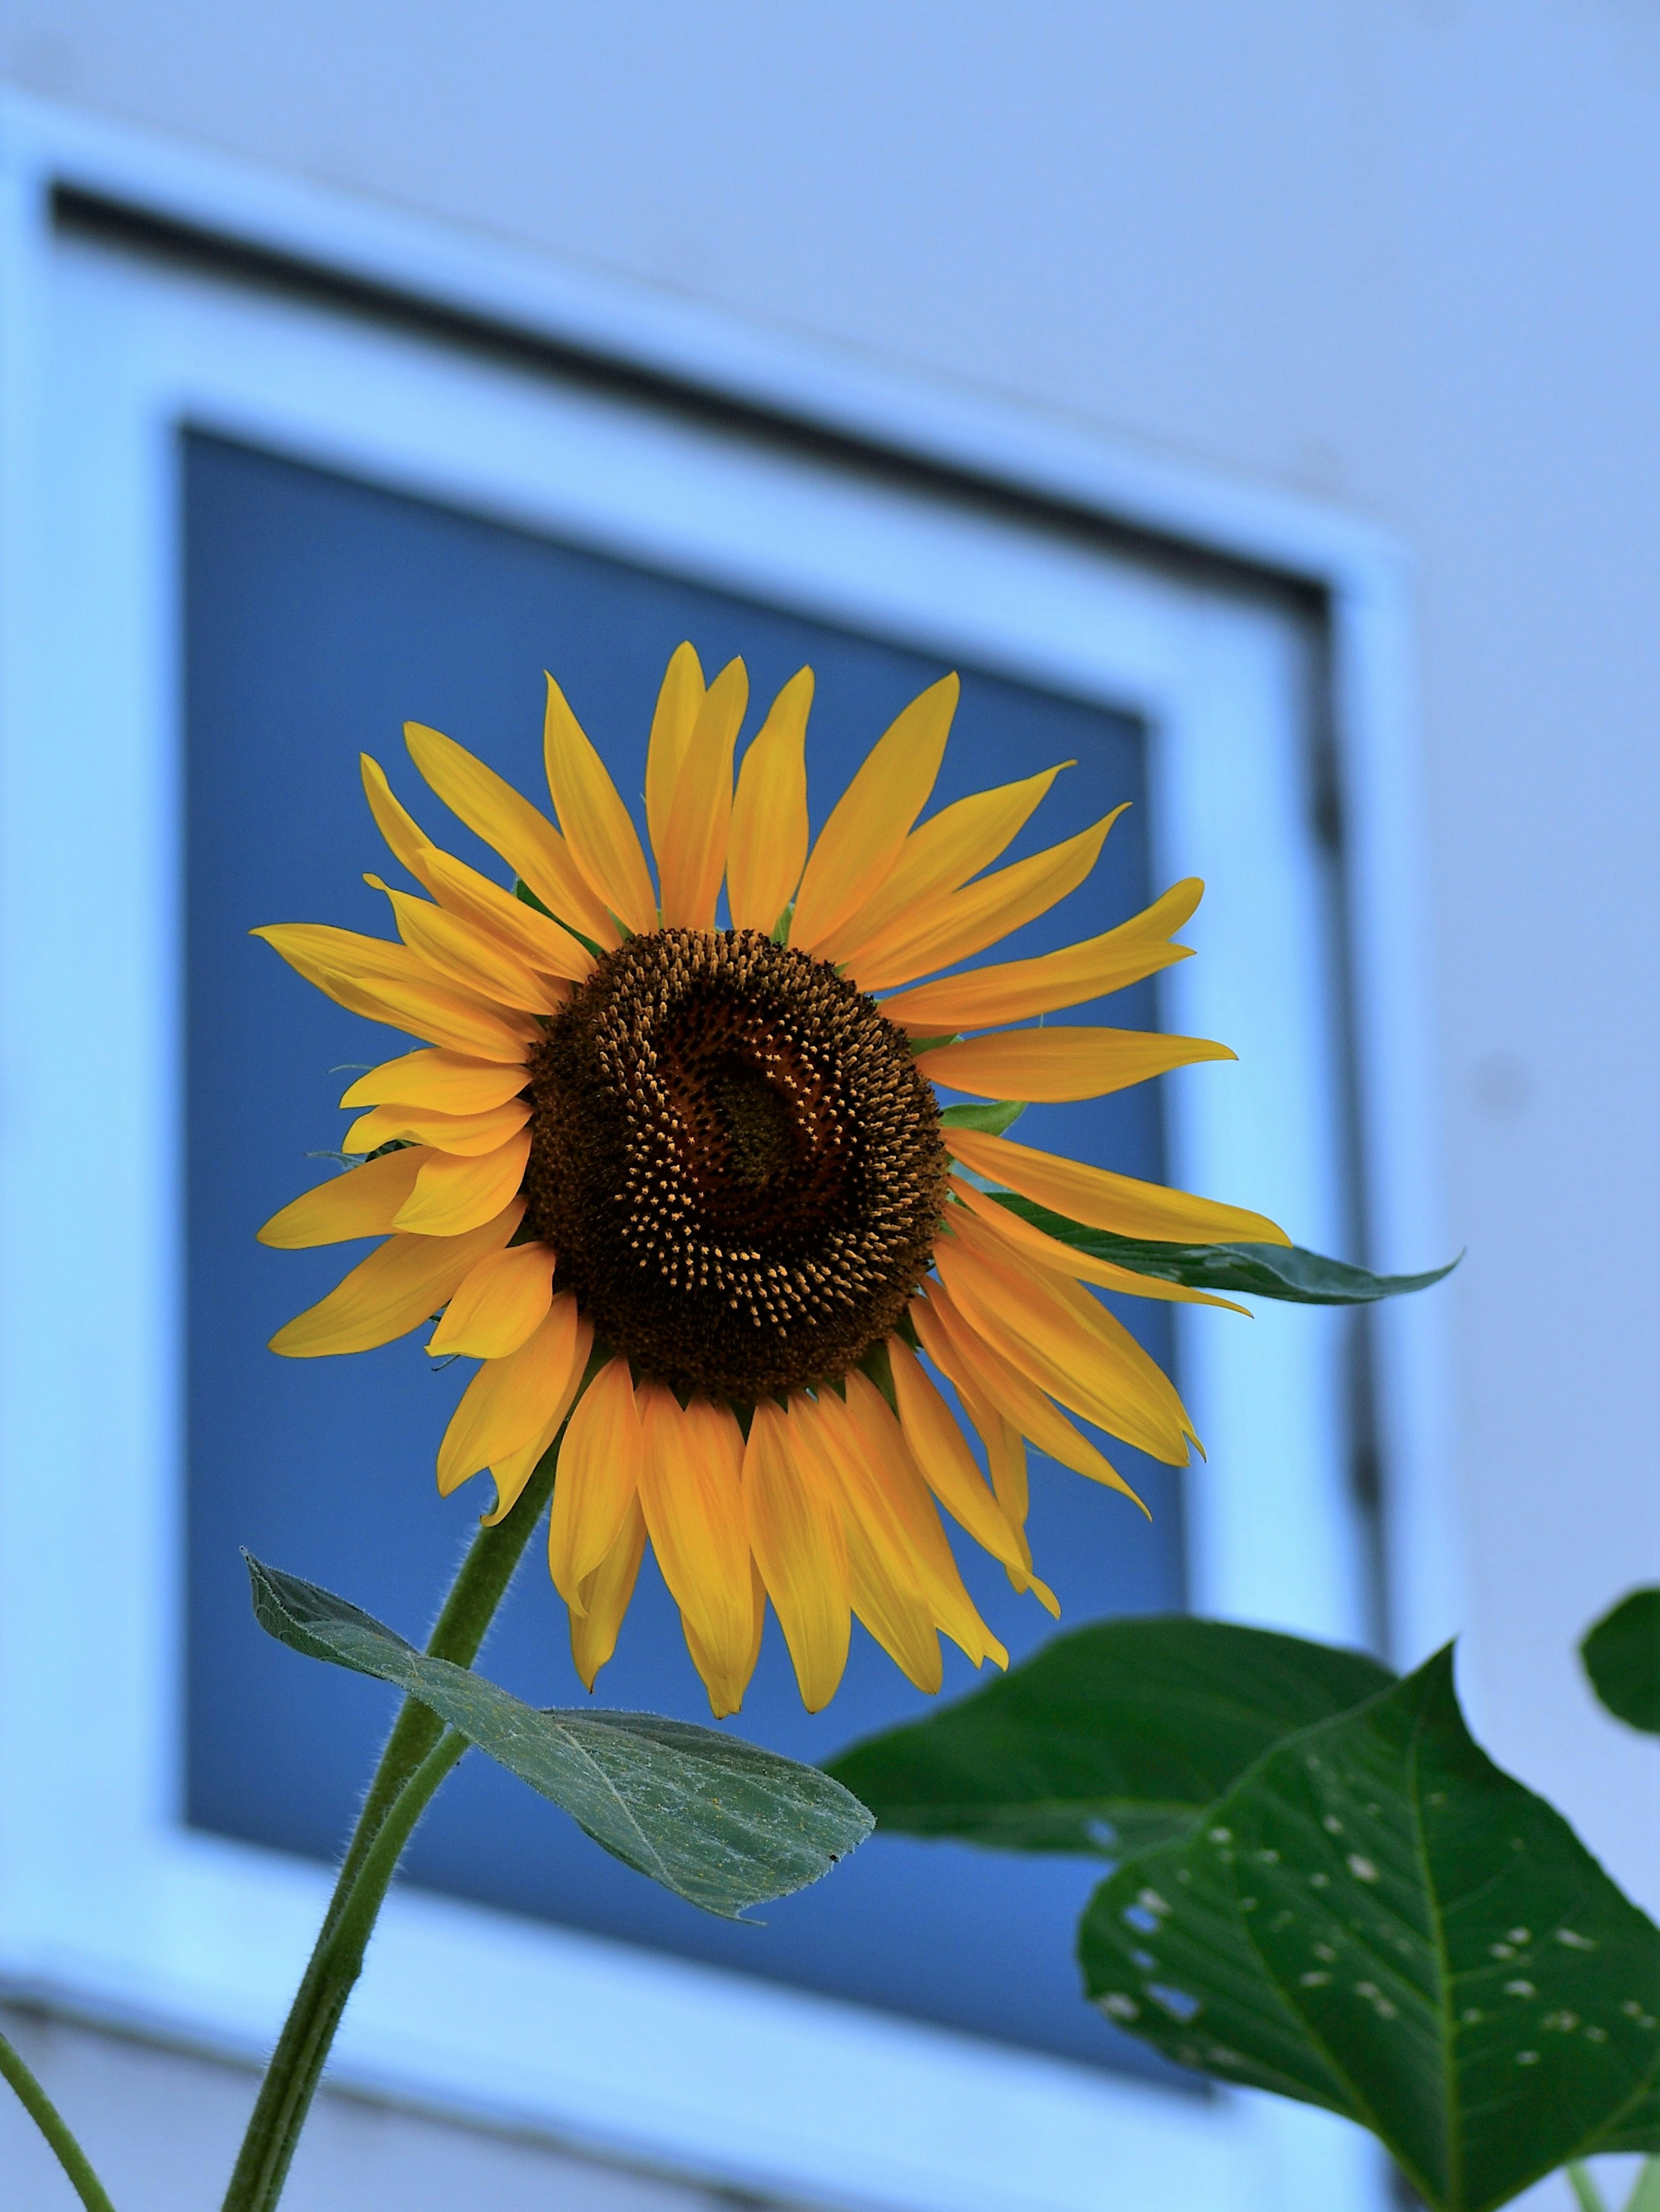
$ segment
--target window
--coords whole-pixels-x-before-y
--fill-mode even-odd
[[[1054,930],[1098,929],[1182,873],[1210,879],[1190,961],[1161,978],[1160,1018],[1240,1049],[1237,1068],[1194,1068],[1101,1109],[1053,1140],[1274,1212],[1313,1245],[1350,1245],[1328,899],[1308,735],[1322,641],[1306,597],[1145,556],[1087,526],[716,415],[78,234],[38,234],[26,262],[28,344],[8,419],[29,454],[11,520],[39,557],[8,586],[7,797],[8,963],[8,1419],[1,1493],[11,1644],[0,1653],[14,1742],[0,1840],[0,1965],[11,1979],[244,2045],[270,2034],[316,1921],[332,1849],[385,1702],[256,1640],[232,1568],[240,1540],[416,1629],[475,1504],[435,1501],[430,1449],[459,1376],[430,1373],[415,1342],[340,1367],[283,1365],[257,1347],[313,1291],[306,1261],[255,1249],[251,1229],[307,1180],[304,1154],[337,1141],[327,1069],[385,1053],[384,1038],[306,994],[242,928],[300,915],[381,926],[354,872],[385,866],[354,786],[356,746],[376,750],[420,811],[395,736],[404,714],[437,723],[532,782],[540,665],[554,666],[612,756],[637,762],[658,665],[683,634],[713,663],[741,650],[762,697],[804,659],[819,669],[812,762],[818,811],[892,708],[945,665],[963,668],[965,693],[948,773],[967,785],[1076,757],[1031,835],[1040,843],[1129,796],[1100,878]],[[607,2142],[743,2185],[917,2206],[1092,2205],[1103,2166],[1170,2201],[1246,2207],[1286,2155],[1324,2203],[1357,2154],[1318,2118],[1132,2080],[1113,2038],[1069,1999],[1065,1929],[1090,1870],[963,1860],[971,1905],[937,1852],[883,1843],[757,1932],[710,1930],[559,1832],[558,1817],[471,1761],[422,1840],[337,2046],[344,2076]],[[1364,1632],[1365,1531],[1349,1496],[1347,1331],[1341,1316],[1274,1310],[1253,1322],[1179,1314],[1172,1356],[1211,1458],[1158,1493],[1155,1532],[1068,1476],[1039,1482],[1038,1538],[1075,1620],[1114,1606],[1195,1605],[1329,1636]],[[876,1661],[812,1723],[771,1666],[738,1726],[811,1756],[908,1707],[903,1683]],[[575,1696],[554,1599],[531,1569],[488,1662],[503,1679],[546,1698]],[[664,1703],[665,1608],[633,1613],[601,1697]],[[1017,1648],[1047,1626],[988,1584],[996,1623]],[[690,1668],[674,1661],[681,1710],[699,1711]]]
[[[741,650],[756,681],[751,732],[776,688],[805,661],[818,672],[812,751],[820,819],[866,748],[902,705],[943,671],[938,659],[189,432],[183,459],[186,684],[189,1692],[185,1811],[193,1826],[331,1857],[385,1724],[385,1692],[295,1664],[250,1618],[237,1545],[346,1591],[413,1633],[428,1620],[478,1500],[436,1500],[429,1476],[436,1439],[471,1365],[435,1376],[416,1338],[353,1362],[279,1363],[265,1348],[276,1326],[338,1277],[338,1252],[282,1261],[252,1242],[252,1228],[327,1167],[304,1156],[339,1141],[340,1062],[384,1058],[397,1044],[302,987],[246,932],[262,918],[314,915],[383,931],[362,868],[386,865],[361,796],[356,755],[370,743],[405,788],[418,783],[397,741],[402,708],[464,737],[528,791],[539,778],[539,666],[552,665],[628,788],[639,788],[654,685],[673,644],[690,635],[712,668]],[[462,1895],[1088,2059],[1140,2060],[1140,2048],[1077,2000],[1070,1932],[1099,1869],[893,1839],[800,1896],[768,1908],[765,1936],[702,1915],[617,1864],[501,1770],[473,1759],[417,1836],[409,1875]],[[939,799],[1075,759],[1018,848],[1037,850],[1144,792],[1143,732],[1126,716],[970,668]],[[1117,1610],[1181,1606],[1180,1490],[1173,1471],[1127,1452],[1122,1469],[1154,1508],[1153,1523],[1047,1463],[1036,1475],[1034,1538],[1071,1621]],[[807,1759],[927,1706],[861,1630],[844,1686],[824,1714],[802,1712],[776,1626],[739,1729]],[[708,1720],[672,1604],[649,1566],[600,1696]],[[1157,1093],[1147,1085],[1091,1106],[1032,1109],[1036,1141],[1156,1179],[1164,1170]],[[539,1568],[522,1577],[489,1664],[534,1704],[582,1703],[557,1600]],[[1151,896],[1144,803],[1115,829],[1105,862],[1076,899],[1023,933],[1031,951],[1109,927]],[[976,1600],[1013,1651],[1043,1639],[1049,1617],[964,1544]],[[1121,1303],[1157,1358],[1171,1359],[1170,1307]],[[1151,986],[1109,1016],[1153,1022]],[[973,1670],[955,1653],[952,1689],[967,1688]]]

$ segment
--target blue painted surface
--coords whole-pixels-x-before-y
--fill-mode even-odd
[[[741,652],[752,679],[747,738],[776,688],[805,660],[818,675],[808,752],[816,829],[870,743],[944,664],[888,644],[192,434],[185,441],[188,854],[189,1529],[188,1819],[201,1827],[325,1858],[338,1850],[392,1705],[382,1688],[296,1658],[262,1637],[251,1619],[237,1546],[340,1591],[418,1639],[489,1492],[486,1476],[445,1503],[433,1486],[434,1450],[472,1364],[435,1369],[415,1338],[349,1360],[282,1361],[265,1348],[279,1324],[328,1290],[362,1248],[276,1255],[252,1242],[261,1220],[332,1168],[306,1155],[338,1145],[343,1065],[384,1060],[407,1042],[331,1005],[246,933],[258,922],[316,919],[390,935],[386,902],[360,882],[365,868],[397,877],[362,800],[357,753],[373,750],[419,819],[453,850],[501,875],[501,866],[425,792],[401,746],[405,717],[446,729],[542,803],[539,672],[552,669],[638,811],[646,732],[660,670],[675,643],[690,635],[708,672]],[[1079,2001],[1071,1929],[1099,1869],[879,1838],[824,1884],[769,1909],[763,1929],[713,1922],[605,1857],[553,1809],[476,1753],[446,1788],[410,1850],[410,1876],[433,1887],[1083,2059],[1151,2070],[1151,2062]],[[935,802],[1076,757],[1009,857],[1048,845],[1144,790],[1141,733],[1132,720],[964,667],[964,699]],[[1063,1601],[1063,1623],[1182,1602],[1178,1480],[1125,1447],[1110,1455],[1154,1509],[1154,1522],[1078,1477],[1035,1460],[1031,1534],[1039,1566]],[[808,1759],[928,1706],[856,1625],[846,1684],[825,1714],[805,1716],[774,1621],[737,1731]],[[599,1701],[709,1718],[672,1607],[649,1559]],[[533,1550],[484,1653],[488,1672],[538,1705],[581,1703],[560,1604]],[[1161,1172],[1156,1090],[1031,1111],[1020,1131],[1037,1144],[1148,1177]],[[1117,825],[1090,884],[1012,942],[1024,954],[1109,927],[1150,896],[1143,805]],[[988,1621],[1017,1655],[1049,1633],[1049,1618],[966,1542],[964,1572]],[[1151,986],[1062,1018],[1152,1025]],[[1157,1358],[1170,1359],[1168,1310],[1129,1301],[1119,1309]],[[947,1646],[946,1694],[970,1687],[973,1671]]]

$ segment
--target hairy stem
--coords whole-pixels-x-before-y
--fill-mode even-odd
[[[7,2081],[53,2152],[88,2212],[113,2212],[112,2203],[73,2134],[20,2053],[3,2034],[0,2034],[0,2075]]]
[[[270,2212],[277,2201],[331,2044],[401,1853],[429,1800],[467,1747],[427,1708],[406,1698],[386,1742],[343,1861],[322,1928],[265,2075],[223,2203],[223,2212]],[[472,1540],[427,1645],[428,1654],[471,1667],[551,1492],[561,1433],[542,1460],[514,1507],[496,1528],[481,1528]]]

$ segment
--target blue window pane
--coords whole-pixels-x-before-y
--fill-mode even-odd
[[[805,661],[818,674],[809,752],[816,825],[887,720],[945,665],[929,656],[192,433],[184,439],[188,783],[189,1602],[187,1818],[201,1827],[326,1859],[338,1850],[392,1707],[381,1687],[299,1659],[263,1638],[251,1618],[237,1546],[343,1592],[415,1638],[423,1635],[489,1492],[485,1476],[446,1503],[435,1496],[433,1454],[471,1364],[434,1366],[414,1338],[352,1359],[286,1362],[265,1348],[277,1326],[329,1289],[361,1248],[277,1255],[254,1244],[258,1223],[331,1169],[348,1067],[407,1048],[390,1033],[334,1007],[246,933],[259,923],[313,919],[388,934],[385,902],[361,882],[364,869],[392,871],[360,792],[358,751],[372,750],[418,817],[452,848],[499,875],[500,865],[423,790],[400,743],[405,717],[447,730],[532,795],[540,783],[541,669],[551,668],[636,805],[654,689],[672,646],[691,637],[709,672],[741,653],[751,675],[751,732],[778,686]],[[818,1887],[769,1909],[763,1929],[711,1921],[607,1858],[545,1803],[475,1753],[450,1781],[413,1845],[410,1877],[436,1889],[1086,2060],[1146,2068],[1149,2062],[1079,2000],[1071,1927],[1099,1869],[879,1838]],[[962,704],[936,804],[1061,761],[1074,761],[1010,857],[1067,836],[1125,799],[1134,800],[1085,889],[1014,940],[1024,954],[1110,927],[1148,899],[1143,733],[1133,720],[965,666]],[[1032,1543],[1070,1622],[1181,1603],[1181,1509],[1174,1476],[1126,1449],[1115,1455],[1156,1517],[1043,1461],[1033,1465]],[[809,1760],[928,1705],[857,1626],[845,1685],[826,1713],[804,1715],[775,1621],[738,1730]],[[648,1557],[615,1660],[599,1681],[602,1702],[709,1718],[672,1607]],[[537,1705],[581,1703],[562,1609],[533,1547],[484,1656],[489,1673]],[[1162,1171],[1158,1098],[1146,1088],[1083,1107],[1033,1109],[1021,1131],[1036,1143],[1151,1178]],[[1049,1633],[1048,1617],[966,1542],[963,1571],[988,1620],[1017,1655]],[[1155,1358],[1171,1359],[1168,1309],[1133,1300],[1120,1310]],[[1150,1027],[1155,1010],[1146,986],[1082,1016]],[[969,1687],[972,1670],[947,1646],[946,1695]]]

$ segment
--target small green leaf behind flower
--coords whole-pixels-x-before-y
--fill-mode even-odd
[[[1266,1244],[1187,1246],[1128,1238],[1085,1225],[1014,1194],[994,1189],[995,1201],[1060,1242],[1134,1273],[1212,1291],[1241,1292],[1284,1302],[1329,1305],[1361,1304],[1423,1290],[1444,1279],[1459,1261],[1416,1274],[1383,1275],[1296,1247]]]
[[[794,1892],[819,1879],[870,1833],[873,1818],[847,1790],[824,1773],[712,1729],[639,1712],[535,1710],[474,1672],[423,1654],[372,1616],[319,1587],[268,1567],[246,1553],[255,1615],[267,1632],[295,1650],[395,1685],[566,1812],[604,1849],[692,1904],[721,1917],[739,1918],[744,1908]]]
[[[1590,1628],[1578,1647],[1588,1675],[1601,1702],[1611,1713],[1633,1728],[1660,1735],[1660,1589],[1646,1588],[1633,1591]]]
[[[1022,1195],[999,1188],[976,1174],[970,1179],[1009,1212],[1063,1243],[1131,1272],[1213,1291],[1241,1292],[1284,1302],[1331,1305],[1366,1304],[1429,1288],[1450,1274],[1459,1261],[1414,1274],[1383,1275],[1293,1246],[1256,1244],[1192,1246],[1126,1237],[1078,1222]],[[941,1109],[941,1125],[984,1134],[1002,1136],[1027,1109],[1022,1103],[1001,1101],[952,1105]],[[920,1050],[941,1042],[929,1037],[912,1048]]]

